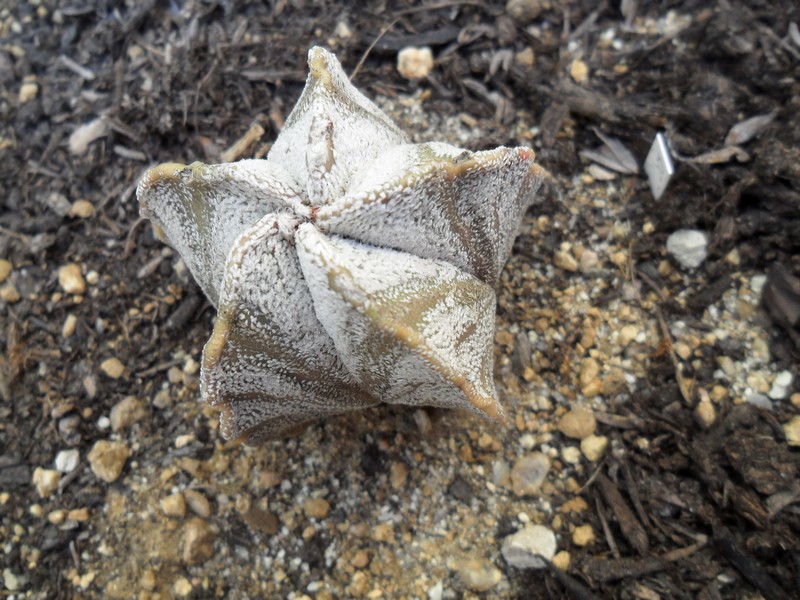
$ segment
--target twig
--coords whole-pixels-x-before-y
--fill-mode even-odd
[[[366,59],[375,46],[386,33],[396,24],[400,17],[395,17],[389,24],[385,26],[364,52],[348,79],[352,82],[353,81],[363,65]]]

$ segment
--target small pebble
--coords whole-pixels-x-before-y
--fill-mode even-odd
[[[21,299],[21,295],[17,289],[13,284],[9,282],[0,287],[0,299],[10,304],[16,303]]]
[[[582,438],[580,445],[581,451],[587,459],[592,462],[595,462],[601,459],[605,452],[608,445],[608,438],[605,436],[590,435],[583,439]]]
[[[536,495],[539,491],[551,466],[551,462],[548,456],[540,452],[537,452],[524,456],[517,460],[511,472],[512,489],[517,496]]]
[[[706,235],[702,232],[698,230],[685,230],[677,230],[668,237],[666,245],[667,250],[684,269],[694,269],[701,265],[707,257],[707,251],[708,241]]]
[[[700,400],[695,408],[694,414],[697,420],[703,428],[708,429],[712,426],[716,420],[716,410],[710,399]]]
[[[563,460],[567,463],[572,464],[576,464],[580,462],[581,458],[581,452],[578,447],[572,446],[566,446],[561,449],[561,453]]]
[[[586,249],[581,255],[579,262],[580,271],[585,274],[591,273],[598,269],[599,262],[599,258],[596,252]]]
[[[582,388],[588,386],[596,379],[600,372],[600,366],[594,358],[587,358],[581,362],[579,374],[579,381]]]
[[[792,389],[793,377],[792,373],[788,369],[777,374],[774,379],[768,395],[774,400],[782,400],[788,397]]]
[[[397,62],[397,69],[401,76],[409,80],[418,80],[426,77],[433,67],[433,56],[430,48],[426,47],[417,48],[415,47],[408,47],[403,49],[398,53]]]
[[[211,514],[211,509],[209,501],[204,494],[196,490],[190,490],[185,491],[183,494],[186,504],[193,513],[202,518],[209,518]]]
[[[8,260],[0,257],[0,283],[3,283],[7,280],[13,269],[13,264]]]
[[[104,374],[113,379],[118,379],[124,374],[125,368],[121,361],[115,357],[104,360],[99,367]]]
[[[505,12],[515,20],[520,25],[526,25],[538,17],[549,4],[546,0],[507,0],[505,8]]]
[[[569,251],[559,250],[554,255],[553,263],[557,267],[569,272],[575,272],[579,270],[579,265],[574,256]]]
[[[147,411],[143,403],[134,396],[128,396],[116,404],[112,408],[110,414],[111,431],[118,432],[129,427],[146,416]]]
[[[566,551],[560,551],[553,557],[552,562],[555,567],[564,572],[568,571],[571,559],[570,554]]]
[[[549,561],[554,557],[557,546],[555,534],[545,526],[539,525],[528,525],[519,531],[505,538],[501,550],[503,557],[513,567],[520,569],[544,569],[547,565],[539,556]]]
[[[510,474],[511,469],[508,463],[503,460],[495,461],[492,466],[492,483],[497,486],[501,486],[506,487],[511,483]]]
[[[196,517],[189,520],[184,527],[182,557],[185,564],[189,566],[203,563],[213,556],[213,544],[215,536],[210,526],[205,520]]]
[[[390,468],[390,484],[393,489],[397,491],[401,490],[405,485],[408,475],[408,469],[403,462],[393,462]]]
[[[751,393],[745,398],[745,402],[762,409],[768,410],[772,411],[774,407],[772,402],[766,395],[758,393]]]
[[[330,509],[330,505],[328,501],[322,498],[307,498],[303,504],[303,509],[306,516],[310,518],[323,519],[327,517]]]
[[[186,512],[186,504],[184,496],[180,491],[162,498],[159,503],[162,511],[166,516],[171,517],[182,518]]]
[[[576,408],[566,413],[560,420],[558,426],[559,431],[567,437],[580,440],[594,434],[596,427],[596,420],[591,410],[584,408]]]
[[[591,524],[584,524],[575,529],[572,535],[572,540],[574,545],[581,547],[587,546],[595,541],[595,534]]]
[[[83,294],[86,290],[86,284],[79,265],[72,262],[61,267],[58,272],[58,279],[60,287],[68,294],[74,294],[78,295]]]
[[[62,335],[64,338],[68,338],[72,336],[75,332],[77,325],[77,319],[76,315],[72,314],[68,314],[62,326]]]
[[[20,104],[26,103],[36,98],[39,90],[39,86],[35,79],[27,75],[24,79],[19,91],[18,98]]]
[[[783,431],[789,445],[795,447],[800,446],[800,415],[797,415],[783,425]]]
[[[493,563],[488,560],[481,558],[470,558],[457,562],[456,569],[463,584],[467,589],[477,592],[487,592],[496,586],[502,580],[502,573]]]
[[[173,590],[177,597],[188,597],[191,593],[193,588],[191,583],[184,577],[179,577],[173,585]]]
[[[71,204],[68,215],[72,217],[83,218],[88,218],[94,215],[94,207],[91,202],[84,200],[78,200]]]
[[[588,79],[589,72],[588,65],[583,61],[575,58],[570,65],[570,77],[577,83],[585,83]]]
[[[88,454],[88,458],[92,472],[99,478],[108,483],[112,483],[118,479],[126,462],[130,455],[130,451],[125,443],[116,441],[99,440]]]
[[[59,471],[37,467],[34,471],[32,478],[32,482],[40,498],[46,498],[52,495],[57,489],[61,478]]]
[[[54,464],[57,471],[61,473],[68,473],[74,470],[78,466],[80,459],[79,449],[68,449],[59,451],[55,458]]]

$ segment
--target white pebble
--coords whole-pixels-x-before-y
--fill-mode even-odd
[[[80,458],[79,450],[75,449],[64,450],[59,451],[55,458],[54,464],[57,471],[64,473],[68,473],[74,470],[78,466]]]
[[[521,569],[544,569],[546,565],[542,558],[550,562],[555,554],[557,546],[555,534],[549,529],[541,525],[528,525],[519,531],[507,537],[503,542],[501,552],[506,561],[513,567]]]
[[[788,397],[792,388],[793,376],[791,372],[786,370],[779,373],[775,378],[768,394],[770,398],[777,400],[781,400]]]
[[[684,269],[693,269],[699,266],[706,259],[708,242],[706,235],[702,232],[698,230],[678,230],[670,235],[667,240],[666,246],[667,250]]]

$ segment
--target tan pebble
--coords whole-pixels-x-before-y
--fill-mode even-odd
[[[195,439],[195,434],[183,434],[178,436],[175,440],[174,444],[176,449],[180,449],[185,447],[192,443]]]
[[[581,513],[588,510],[588,505],[584,499],[579,496],[577,496],[567,501],[558,508],[558,511],[562,513]]]
[[[729,378],[733,378],[736,374],[736,364],[730,357],[722,355],[724,356],[719,356],[716,360],[717,364],[720,368],[725,374]]]
[[[97,441],[88,455],[91,471],[99,478],[108,483],[112,483],[118,479],[130,454],[130,450],[125,443],[117,441],[101,440]]]
[[[467,589],[477,592],[486,592],[494,588],[502,580],[502,574],[492,562],[486,559],[480,558],[469,558],[456,563],[456,569],[463,584]]]
[[[281,483],[282,479],[278,473],[270,470],[271,471],[265,471],[259,474],[258,479],[258,487],[261,489],[269,489],[276,486]]]
[[[410,80],[416,80],[425,78],[432,69],[434,64],[431,49],[427,47],[407,47],[399,51],[397,58],[397,70],[403,78]]]
[[[98,271],[93,270],[86,273],[86,282],[90,285],[96,285],[99,281],[100,277]]]
[[[692,355],[692,351],[690,347],[686,344],[682,342],[674,344],[673,348],[675,352],[682,360],[686,361],[690,359]]]
[[[548,0],[507,0],[505,7],[505,12],[511,17],[520,25],[526,25],[538,17],[549,5]]]
[[[759,359],[763,363],[768,363],[770,360],[770,354],[769,347],[766,341],[760,337],[753,340],[752,344],[752,348],[754,356]]]
[[[372,530],[372,538],[376,541],[383,542],[387,542],[393,540],[393,528],[392,524],[387,522],[388,523],[380,523],[376,525]]]
[[[528,46],[521,51],[515,54],[515,62],[519,65],[525,67],[532,67],[535,63],[535,56],[532,48]]]
[[[32,478],[32,482],[40,498],[46,498],[52,495],[57,490],[61,476],[59,471],[37,467],[34,471]]]
[[[193,588],[192,584],[184,577],[180,577],[173,583],[173,590],[178,597],[185,597],[189,596],[192,592]]]
[[[0,299],[10,304],[18,302],[21,298],[21,296],[16,288],[12,283],[8,282],[0,287]]]
[[[716,404],[720,403],[727,397],[728,393],[727,389],[721,385],[715,385],[711,390],[710,395],[710,399]]]
[[[364,571],[357,571],[352,577],[350,582],[346,589],[347,594],[352,597],[362,597],[366,595],[370,589],[369,579],[368,578]]]
[[[706,429],[709,429],[714,423],[716,419],[716,411],[712,402],[706,397],[708,399],[699,401],[695,409],[694,414],[699,424]]]
[[[13,264],[8,260],[0,257],[0,283],[4,283],[8,279],[13,269]]]
[[[557,267],[565,270],[569,272],[574,272],[578,271],[579,266],[577,261],[571,253],[563,250],[559,250],[554,255],[553,263]]]
[[[209,524],[204,520],[196,517],[189,520],[184,527],[182,556],[184,564],[191,566],[203,563],[213,556],[213,544],[215,536]]]
[[[207,518],[211,516],[211,509],[209,501],[204,494],[196,490],[190,490],[185,491],[183,495],[186,503],[190,510],[200,517]]]
[[[624,251],[618,251],[610,254],[610,259],[612,263],[621,268],[626,268],[628,263],[628,254]]]
[[[367,552],[363,550],[358,550],[354,555],[350,561],[351,565],[359,569],[364,568],[369,564],[369,556]]]
[[[570,438],[580,440],[594,433],[596,429],[596,420],[591,410],[584,408],[575,408],[564,415],[559,421],[558,428],[561,433]]]
[[[546,455],[540,452],[535,452],[520,458],[514,465],[511,472],[511,482],[514,493],[518,496],[536,495],[539,491],[550,469],[551,463],[550,458]]]
[[[503,446],[501,442],[491,435],[486,432],[479,437],[478,442],[478,446],[482,451],[496,452],[502,450]]]
[[[515,339],[513,335],[509,331],[505,330],[498,330],[495,335],[495,340],[497,344],[505,346],[513,347]]]
[[[577,83],[585,83],[588,79],[589,72],[588,65],[583,61],[575,58],[570,65],[570,77]]]
[[[591,435],[581,440],[580,446],[581,451],[587,459],[592,462],[595,462],[601,459],[605,452],[608,445],[608,438],[604,436]]]
[[[800,446],[800,415],[795,416],[783,425],[783,431],[789,445],[795,447]]]
[[[182,518],[186,513],[186,504],[184,496],[180,491],[162,498],[159,503],[162,511],[168,517]]]
[[[790,397],[789,399],[791,404],[795,407],[800,408],[800,393],[793,393]]]
[[[20,104],[26,103],[32,100],[37,96],[39,90],[39,86],[34,77],[28,76],[24,78],[24,79],[19,91],[18,98]]]
[[[124,374],[125,368],[121,361],[116,356],[103,361],[100,366],[101,371],[107,376],[113,379],[118,379]]]
[[[724,257],[724,261],[729,264],[733,266],[739,266],[741,262],[740,255],[738,249],[734,248]]]
[[[112,431],[117,432],[130,427],[135,423],[144,418],[147,414],[147,410],[142,402],[134,396],[128,396],[116,404],[112,408],[110,414],[110,419]]]
[[[652,222],[648,221],[643,224],[642,231],[645,235],[649,235],[655,232],[655,226]]]
[[[69,338],[75,333],[77,324],[77,319],[76,315],[72,314],[68,314],[62,326],[62,336],[65,338]]]
[[[85,522],[89,520],[89,510],[86,506],[81,508],[73,509],[67,513],[67,520],[81,522]]]
[[[628,346],[630,343],[634,341],[639,334],[639,327],[633,324],[629,324],[622,327],[619,333],[618,341],[623,348]]]
[[[600,367],[597,361],[593,358],[587,358],[581,362],[579,377],[579,381],[582,388],[586,386],[596,379],[600,372]]]
[[[587,249],[581,255],[579,262],[579,268],[582,273],[587,274],[594,272],[598,268],[599,262],[599,258],[597,253],[591,250]]]
[[[572,464],[576,464],[580,462],[581,458],[581,452],[577,447],[573,446],[566,446],[561,448],[561,456],[565,463]]]
[[[748,375],[746,380],[749,387],[756,392],[764,394],[768,393],[770,389],[770,385],[763,372],[755,372]]]
[[[50,512],[47,516],[49,522],[54,525],[59,525],[66,520],[67,512],[62,509],[58,509]]]
[[[79,265],[72,263],[61,266],[58,273],[58,279],[60,287],[68,294],[83,294],[86,289],[86,284]]]
[[[572,541],[576,546],[583,547],[593,543],[595,539],[595,535],[591,525],[585,524],[576,528],[572,535]]]
[[[184,364],[183,369],[183,374],[192,376],[197,374],[200,370],[201,366],[199,362],[195,360],[191,357],[189,357]]]
[[[72,217],[83,218],[89,218],[93,216],[94,212],[94,207],[91,202],[84,200],[76,200],[71,206],[68,215]]]
[[[395,490],[401,490],[405,485],[408,475],[408,470],[404,463],[400,462],[393,462],[390,468],[390,485]]]
[[[28,510],[31,515],[37,518],[41,517],[43,514],[43,509],[41,505],[37,503],[35,503],[30,506]]]
[[[570,554],[566,551],[560,551],[553,557],[552,562],[555,567],[564,572],[568,571],[569,569],[571,558]]]
[[[170,383],[176,385],[183,383],[184,375],[182,370],[176,366],[174,366],[167,370],[167,378]]]
[[[580,344],[584,350],[588,350],[594,346],[596,340],[597,330],[593,324],[588,324],[584,327],[580,343]]]
[[[156,576],[155,572],[151,569],[147,568],[141,574],[139,578],[139,584],[144,590],[151,591],[155,589],[156,583]]]
[[[305,515],[310,518],[323,519],[327,517],[330,509],[330,505],[328,501],[322,498],[309,498],[304,501],[303,508]]]

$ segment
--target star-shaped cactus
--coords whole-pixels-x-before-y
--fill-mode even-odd
[[[176,249],[218,312],[213,333],[204,350],[201,378],[202,395],[220,411],[222,435],[256,444],[277,437],[319,418],[384,403],[463,408],[494,419],[502,415],[493,383],[494,284],[507,258],[523,214],[532,201],[543,176],[528,148],[503,148],[474,153],[442,143],[412,144],[384,113],[350,84],[335,56],[317,46],[309,51],[310,74],[302,95],[265,160],[245,160],[228,165],[164,164],[147,171],[137,189],[142,214],[152,220],[158,236]]]

